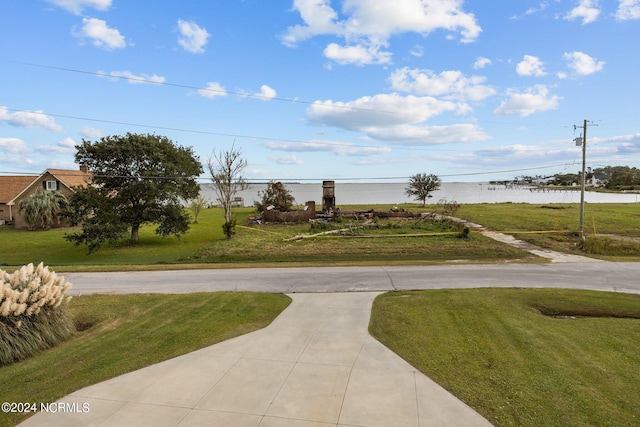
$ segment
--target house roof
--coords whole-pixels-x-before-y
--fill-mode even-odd
[[[31,187],[33,183],[38,181],[48,173],[57,179],[64,185],[71,189],[79,186],[86,187],[92,175],[81,170],[48,169],[37,176],[33,175],[25,176],[0,176],[0,203],[9,204],[13,204],[16,198]]]
[[[20,176],[0,176],[0,202],[5,204],[11,201],[35,180],[39,176],[33,175],[24,175]]]
[[[92,175],[88,173],[81,170],[74,170],[52,169],[48,169],[43,173],[49,172],[68,187],[71,188],[80,186],[81,187],[86,187]]]

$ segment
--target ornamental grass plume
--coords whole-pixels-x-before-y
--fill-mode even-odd
[[[71,298],[63,295],[71,287],[71,283],[66,282],[63,276],[59,276],[41,263],[36,267],[31,263],[10,274],[0,269],[0,365],[5,365],[29,357],[42,350],[51,347],[68,338],[75,330],[73,320],[66,304]]]

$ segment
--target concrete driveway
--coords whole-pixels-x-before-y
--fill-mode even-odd
[[[293,302],[269,327],[77,391],[59,401],[88,410],[39,413],[22,424],[29,427],[60,426],[144,426],[299,427],[396,426],[400,427],[453,426],[491,426],[489,422],[371,337],[367,331],[372,301],[378,293],[352,293],[292,294]]]
[[[560,287],[640,293],[640,263],[581,263],[528,264],[468,265],[212,270],[100,273],[75,273],[65,275],[74,285],[70,293],[76,295],[98,293],[181,293],[232,290],[288,293],[294,302],[267,328],[151,366],[75,392],[59,401],[64,407],[81,410],[38,414],[25,422],[24,426],[199,426],[261,427],[434,426],[487,426],[489,422],[372,338],[367,331],[372,301],[379,292],[406,289],[501,287]]]

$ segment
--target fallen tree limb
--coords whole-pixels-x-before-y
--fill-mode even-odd
[[[361,228],[367,226],[375,225],[370,219],[364,223],[360,225],[334,230],[331,230],[310,235],[306,234],[302,234],[294,236],[290,238],[284,239],[284,241],[296,241],[304,239],[317,237],[327,235],[335,234],[339,234],[352,231],[355,228]]]

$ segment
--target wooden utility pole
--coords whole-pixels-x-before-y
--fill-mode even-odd
[[[585,197],[586,175],[586,151],[587,129],[587,121],[585,118],[583,125],[582,148],[582,173],[581,190],[580,209],[579,232],[581,241],[585,241],[584,232],[584,211]]]
[[[585,119],[583,123],[583,132],[581,137],[575,139],[576,145],[582,145],[582,152],[581,193],[580,210],[579,233],[581,241],[585,241],[584,230],[584,212],[585,200],[586,174],[586,152],[587,130],[588,125],[596,126],[598,125]],[[579,126],[574,125],[574,132]]]

